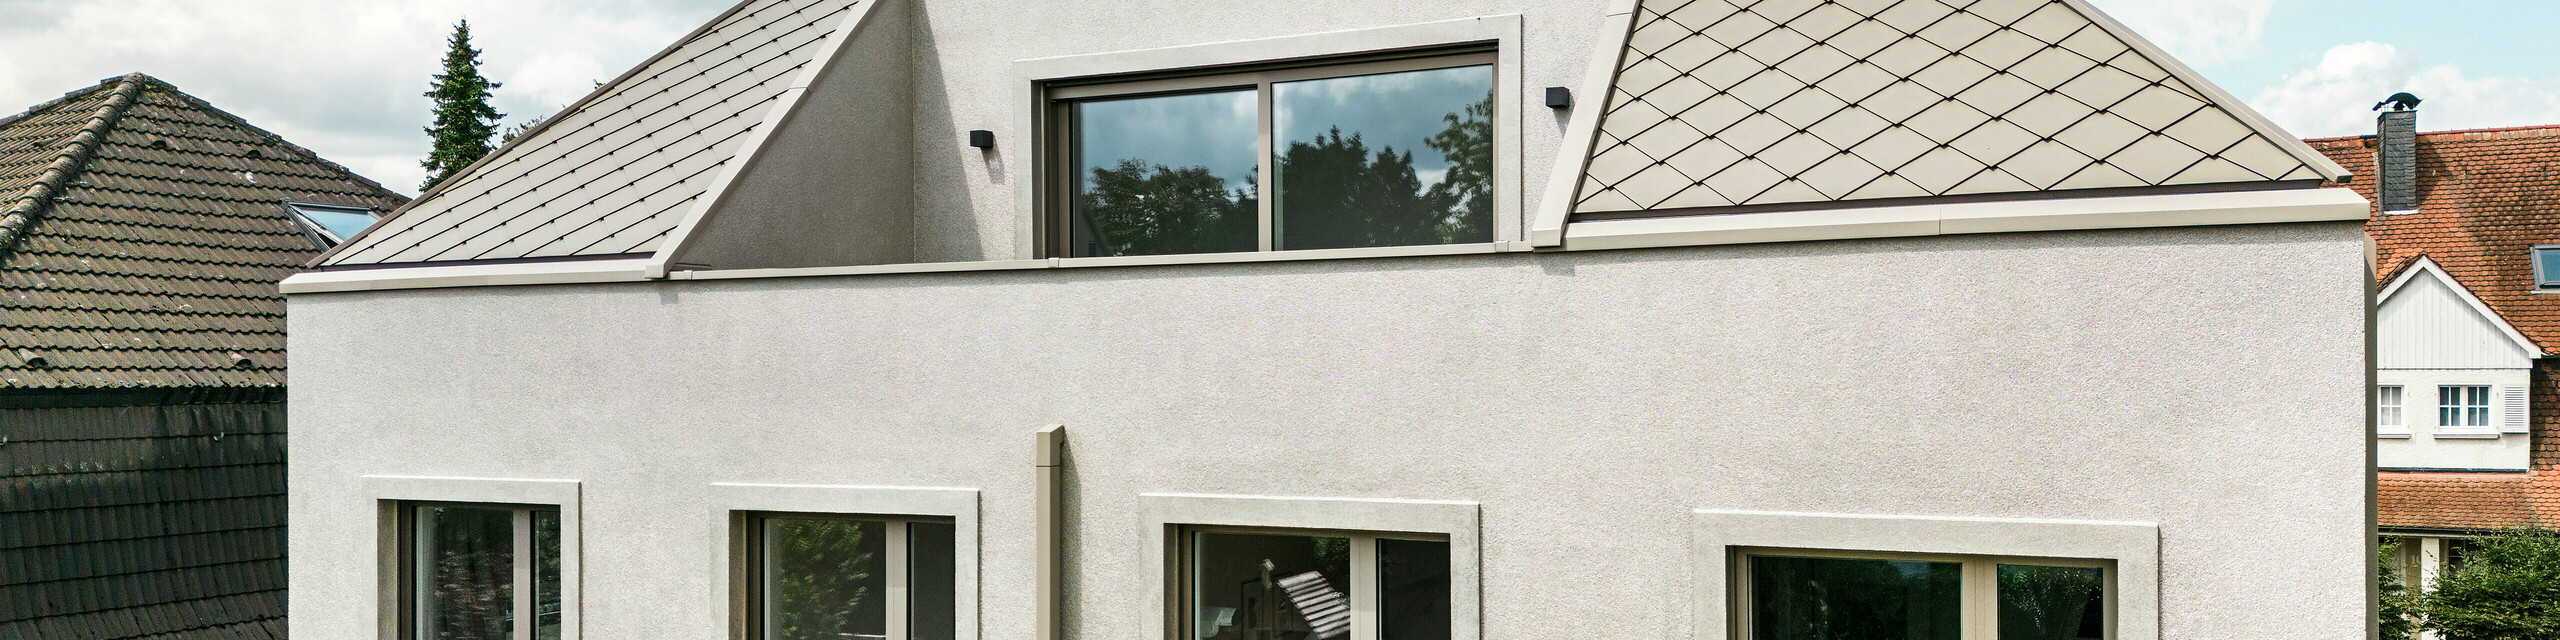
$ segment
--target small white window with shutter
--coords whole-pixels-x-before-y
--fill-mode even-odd
[[[2376,409],[2376,432],[2378,437],[2393,438],[2409,438],[2411,433],[2405,418],[2405,400],[2404,387],[2397,385],[2377,386]]]
[[[2499,389],[2501,409],[2500,429],[2503,433],[2514,434],[2529,434],[2530,416],[2527,388],[2523,386],[2504,386]]]

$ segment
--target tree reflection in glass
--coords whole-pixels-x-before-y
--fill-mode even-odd
[[[431,640],[504,640],[512,634],[514,513],[511,509],[444,506],[422,506],[417,509],[423,542],[418,550],[421,561],[420,635]]]
[[[1750,558],[1750,627],[1753,640],[1956,640],[1962,633],[1961,604],[1962,564],[1956,563],[1764,556]]]
[[[1274,168],[1274,248],[1284,250],[1448,244],[1492,241],[1492,71],[1488,65],[1278,83],[1273,85],[1274,145],[1280,149]]]
[[[880,564],[885,558],[885,522],[824,519],[773,519],[765,521],[766,586],[766,637],[771,640],[833,640],[887,637],[887,576]]]
[[[2005,565],[1998,566],[1999,634],[2000,640],[2092,640],[2104,638],[2104,572],[2099,568]]]
[[[1257,93],[1253,90],[1077,102],[1070,106],[1074,143],[1070,154],[1078,183],[1069,221],[1069,256],[1082,257],[1254,251],[1259,245],[1257,169]]]

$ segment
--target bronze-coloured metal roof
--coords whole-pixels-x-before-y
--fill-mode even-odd
[[[388,209],[405,201],[400,195],[153,78],[137,74],[114,78],[0,121],[0,191],[10,198],[0,218],[0,389],[85,388],[275,387],[285,383],[284,304],[275,283],[321,252],[283,204],[294,202]]]

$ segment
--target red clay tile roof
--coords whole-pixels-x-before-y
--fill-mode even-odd
[[[2378,246],[2377,279],[2392,278],[2419,257],[2429,257],[2544,351],[2560,353],[2560,295],[2536,295],[2528,250],[2535,244],[2560,244],[2560,126],[2427,133],[2419,138],[2420,213],[2373,217],[2366,229]],[[2387,530],[2475,530],[2507,528],[2532,523],[2560,527],[2560,396],[2559,361],[2542,360],[2534,371],[2532,472],[2519,474],[2381,472],[2377,496],[2380,526]],[[2375,138],[2366,136],[2307,141],[2356,175],[2350,186],[2375,202]]]
[[[117,77],[0,121],[0,286],[0,389],[272,387],[285,383],[284,302],[275,284],[321,251],[283,204],[289,202],[391,209],[405,198],[147,75]],[[28,366],[16,353],[21,350],[40,356],[47,366]]]

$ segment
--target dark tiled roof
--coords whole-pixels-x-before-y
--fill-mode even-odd
[[[860,0],[747,0],[709,25],[431,191],[389,219],[323,258],[321,266],[615,255],[651,252],[706,192],[798,76],[813,61]]]
[[[285,638],[284,406],[276,389],[215,391],[216,397],[142,397],[143,406],[0,408],[0,504],[0,638],[220,640]],[[30,398],[0,396],[0,406]]]
[[[320,252],[282,203],[299,202],[390,209],[405,199],[376,184],[150,77],[137,74],[109,80],[0,121],[0,191],[9,195],[11,207],[0,221],[0,374],[0,389],[278,386],[285,383],[284,304],[275,283]],[[42,357],[48,366],[31,367],[14,354],[20,349]]]
[[[2560,296],[2535,295],[2529,248],[2538,244],[2560,244],[2560,126],[2431,133],[2419,137],[2420,213],[2404,215],[2374,215],[2366,228],[2378,247],[2377,279],[2391,279],[2421,256],[2430,258],[2545,352],[2560,351]],[[2533,448],[2529,473],[2497,474],[2381,472],[2377,497],[2381,527],[2402,530],[2475,530],[2505,528],[2530,523],[2560,526],[2560,394],[2559,361],[2539,360],[2532,378]],[[2355,174],[2351,187],[2375,202],[2375,138],[2368,136],[2311,140],[2311,144]]]

